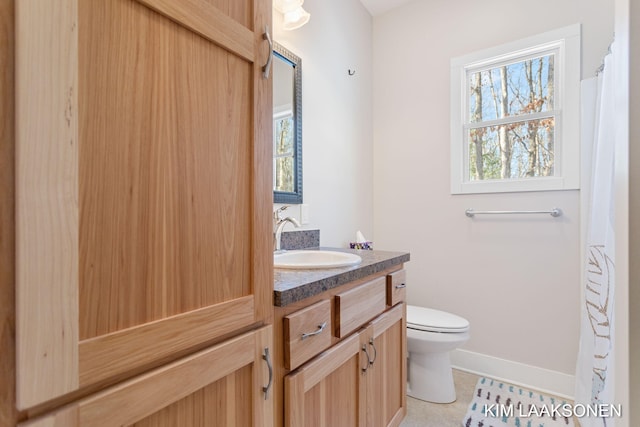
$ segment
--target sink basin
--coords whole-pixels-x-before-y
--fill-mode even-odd
[[[358,264],[362,261],[361,257],[355,254],[343,252],[323,250],[293,250],[280,253],[274,254],[274,268],[297,269],[313,269],[332,268],[349,266]]]

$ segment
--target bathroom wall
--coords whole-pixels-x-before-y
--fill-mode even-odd
[[[302,228],[320,229],[320,244],[324,246],[348,247],[348,242],[354,240],[356,231],[361,230],[367,238],[373,234],[373,157],[372,134],[372,18],[359,0],[307,0],[303,6],[312,16],[305,26],[293,31],[282,31],[282,15],[273,10],[274,39],[300,57],[303,65],[303,202],[309,205],[309,223]],[[295,205],[286,212],[298,219],[301,215],[299,207]],[[347,74],[349,69],[356,72],[352,77]]]
[[[508,0],[459,0],[453,3],[447,0],[412,1],[373,20],[374,118],[374,239],[378,248],[410,250],[412,261],[407,264],[409,303],[428,306],[457,313],[471,320],[472,338],[454,360],[470,369],[489,371],[508,366],[511,378],[564,394],[572,394],[579,328],[580,260],[580,228],[579,191],[512,193],[454,196],[450,194],[449,97],[450,58],[576,23],[582,23],[582,76],[593,76],[613,37],[613,2],[606,0],[543,0],[525,3]],[[524,217],[465,217],[465,209],[507,210],[514,209],[533,210],[561,208],[564,215],[556,219],[546,216]]]

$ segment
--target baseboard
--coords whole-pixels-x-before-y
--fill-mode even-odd
[[[454,368],[482,376],[486,376],[538,391],[546,394],[550,394],[570,400],[574,399],[575,376],[508,360],[464,350],[458,349],[451,352],[451,363]]]

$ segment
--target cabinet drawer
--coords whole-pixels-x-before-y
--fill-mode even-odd
[[[406,300],[406,274],[405,270],[400,270],[387,275],[387,305],[392,306],[397,304]]]
[[[365,323],[384,311],[386,307],[386,277],[380,277],[343,293],[336,295],[335,299],[336,305],[336,336],[341,338],[354,331]]]
[[[331,332],[332,328],[331,315],[331,305],[330,300],[324,300],[284,317],[284,339],[285,367],[290,370],[294,369],[331,345]]]

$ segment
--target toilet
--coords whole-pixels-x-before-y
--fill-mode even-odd
[[[470,326],[467,320],[459,316],[442,311],[422,307],[407,305],[407,312],[408,383],[407,395],[422,400],[435,403],[450,403],[456,400],[456,396],[450,360],[449,352],[465,343],[470,337]]]

